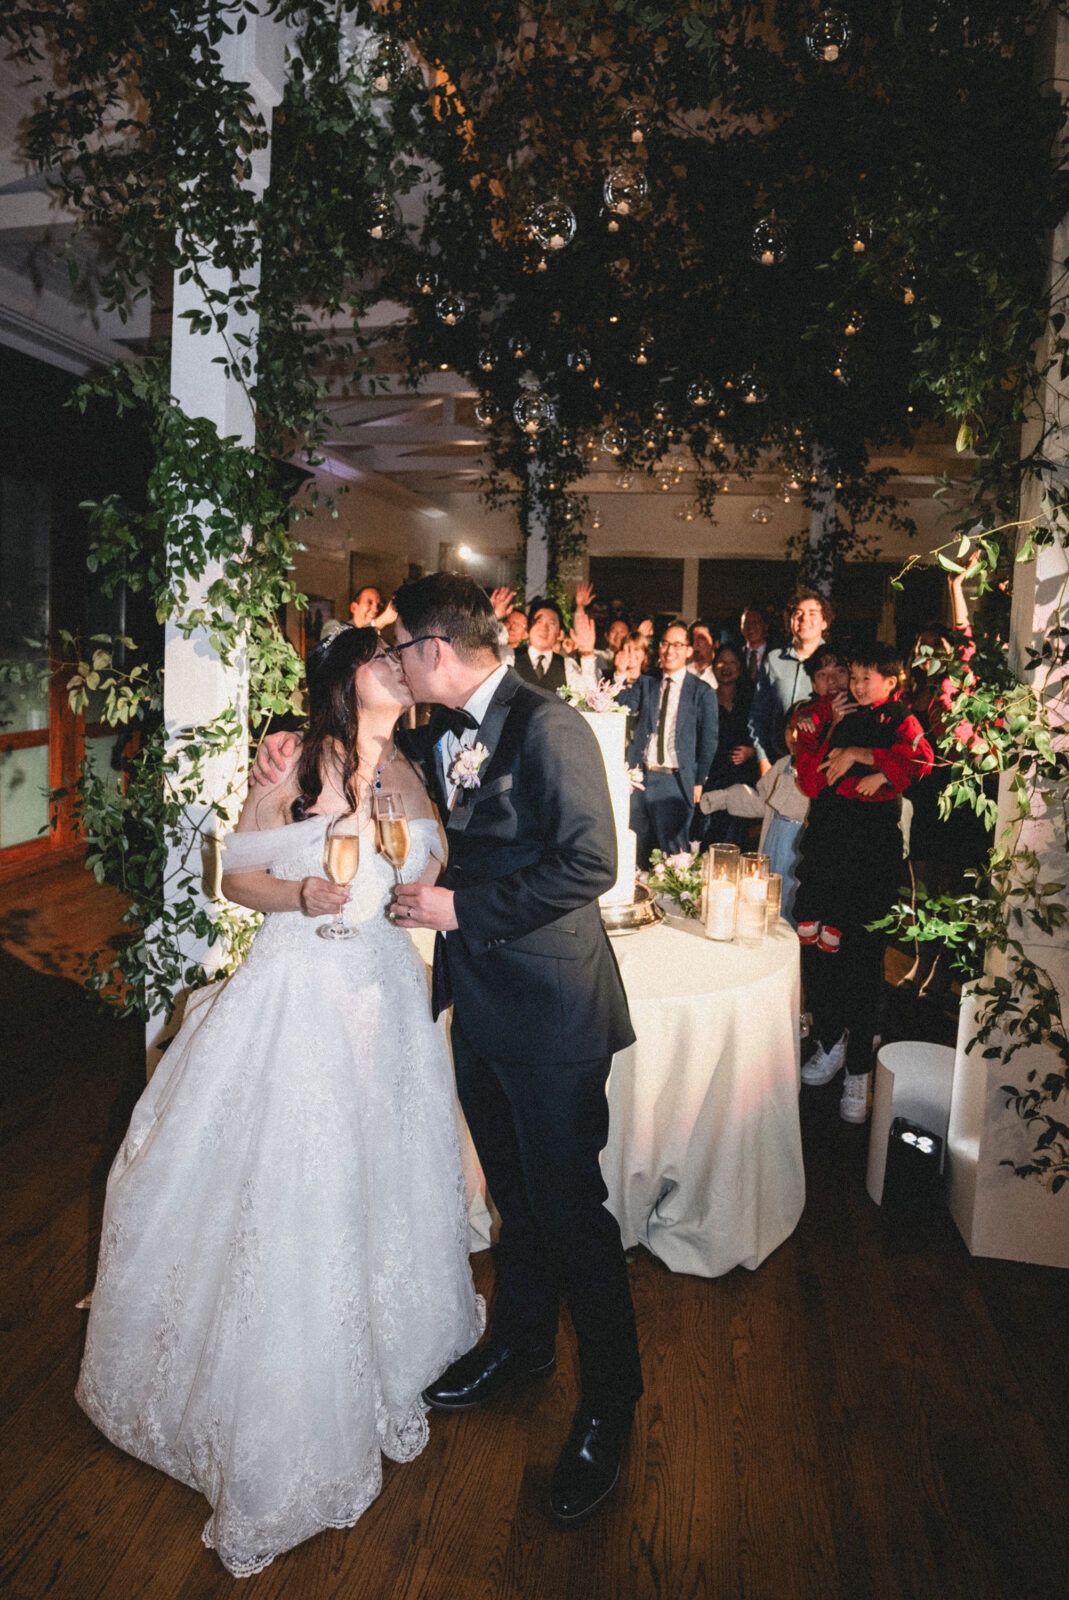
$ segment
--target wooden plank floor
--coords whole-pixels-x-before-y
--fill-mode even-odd
[[[1067,1465],[1069,1274],[970,1258],[945,1215],[912,1232],[895,1229],[863,1191],[867,1131],[840,1123],[835,1086],[802,1095],[809,1200],[797,1233],[753,1275],[741,1269],[713,1282],[670,1274],[642,1250],[631,1263],[647,1386],[619,1497],[598,1521],[567,1533],[548,1524],[542,1509],[556,1452],[568,1426],[575,1387],[571,1331],[562,1330],[555,1378],[483,1413],[432,1417],[430,1446],[413,1464],[386,1467],[383,1493],[354,1530],[324,1533],[238,1586],[199,1543],[206,1505],[195,1493],[121,1454],[98,1435],[72,1401],[85,1321],[74,1305],[91,1284],[106,1172],[143,1079],[139,1028],[99,1019],[73,983],[0,956],[1,1027],[15,1004],[34,1016],[37,1049],[0,1122],[4,1201],[0,1257],[4,1287],[0,1373],[0,1591],[7,1600],[221,1600],[238,1590],[248,1600],[834,1600],[1050,1600],[1068,1592]],[[473,1258],[480,1289],[492,1289],[489,1259]]]

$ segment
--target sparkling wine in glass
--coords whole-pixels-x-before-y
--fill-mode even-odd
[[[347,886],[355,876],[359,863],[358,819],[355,813],[349,812],[330,819],[326,830],[324,848],[324,870],[330,881],[340,886]],[[342,940],[354,937],[356,930],[346,925],[343,919],[343,911],[339,910],[332,922],[320,925],[316,931],[319,937],[330,940]]]
[[[379,793],[373,796],[372,804],[378,833],[379,848],[394,870],[395,886],[401,882],[400,871],[408,857],[411,842],[409,826],[402,796],[396,793]]]

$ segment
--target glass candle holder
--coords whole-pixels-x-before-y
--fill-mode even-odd
[[[735,937],[740,854],[737,846],[717,843],[709,849],[702,858],[701,915],[706,937],[729,942]]]
[[[780,920],[781,914],[782,886],[782,874],[769,873],[767,880],[767,898],[766,931],[772,931]]]
[[[760,944],[764,938],[766,926],[768,877],[749,876],[740,881],[739,888],[736,938],[742,945],[752,946]]]
[[[761,879],[767,879],[769,874],[770,860],[768,855],[757,852],[743,853],[740,857],[740,880],[745,880],[750,878]]]

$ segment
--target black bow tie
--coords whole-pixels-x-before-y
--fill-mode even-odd
[[[436,724],[439,738],[446,732],[450,732],[459,738],[467,729],[476,730],[479,725],[475,718],[465,709],[440,706],[436,713]]]

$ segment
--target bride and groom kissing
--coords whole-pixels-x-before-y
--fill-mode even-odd
[[[224,893],[266,915],[246,961],[230,978],[199,992],[138,1105],[109,1178],[97,1279],[77,1396],[90,1418],[120,1447],[202,1491],[213,1509],[203,1537],[234,1575],[249,1574],[324,1527],[352,1526],[381,1488],[381,1459],[410,1460],[427,1440],[427,1410],[465,1411],[553,1371],[561,1296],[575,1327],[581,1397],[552,1479],[550,1513],[564,1525],[580,1522],[612,1495],[642,1382],[624,1253],[597,1162],[609,1128],[605,1086],[613,1053],[634,1039],[620,978],[596,900],[616,879],[615,831],[600,752],[581,716],[500,663],[498,623],[486,594],[467,578],[439,573],[401,587],[392,649],[371,629],[342,628],[308,660],[309,720],[304,738],[273,737],[224,856]],[[451,1000],[454,1085],[500,1218],[492,1327],[479,1343],[485,1310],[472,1287],[449,1058],[437,1014]],[[403,796],[412,842],[399,886],[383,856],[365,847],[348,890],[326,881],[321,864],[327,818],[344,812],[370,830],[371,795],[391,788]],[[409,927],[435,930],[431,1005]],[[313,937],[323,917],[341,912],[357,936],[335,942]],[[399,715],[420,701],[434,705],[429,723],[410,732],[397,726]],[[446,854],[429,796],[445,822]]]

